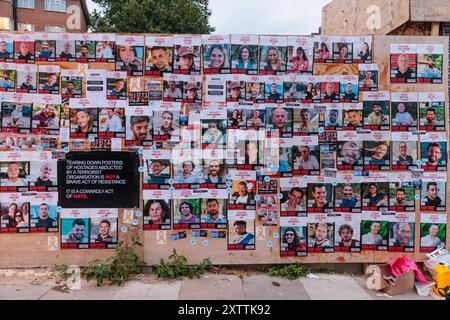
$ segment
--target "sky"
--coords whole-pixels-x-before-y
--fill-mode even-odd
[[[239,34],[243,33],[247,34],[300,35],[308,35],[314,32],[318,32],[321,22],[322,7],[331,2],[331,0],[209,0],[212,13],[210,20],[210,24],[216,28],[215,34]],[[91,0],[87,0],[88,6],[91,11],[94,7]]]

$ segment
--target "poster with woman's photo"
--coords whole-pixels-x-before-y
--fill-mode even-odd
[[[173,47],[174,45],[172,36],[145,36],[145,55],[146,59],[145,68],[145,75],[150,76],[161,76],[165,73],[172,73],[173,69]]]
[[[232,183],[230,193],[228,208],[230,210],[252,210],[256,210],[256,202],[255,198],[256,192],[256,171],[229,170],[229,176]]]
[[[392,167],[391,165],[392,171],[401,171],[414,170],[418,168],[417,159],[418,161],[418,136],[411,132],[391,132],[392,148],[391,147],[392,154]]]
[[[259,35],[231,35],[231,73],[236,74],[244,74],[253,75],[258,74],[258,70],[259,52],[258,48],[259,42]]]
[[[174,46],[173,59],[174,67],[173,74],[181,74],[200,75],[201,67],[201,50],[202,40],[201,36],[175,35],[174,38]]]
[[[313,69],[314,45],[314,40],[312,37],[294,36],[288,36],[288,52],[287,73],[301,73],[312,74]]]
[[[446,240],[447,218],[447,214],[431,214],[421,213],[420,220],[420,252],[431,252],[435,250],[441,246],[445,246]]]
[[[3,62],[4,63],[0,63],[0,92],[15,92],[16,82],[16,64]]]
[[[364,129],[380,131],[390,131],[390,93],[386,91],[381,91],[379,92],[363,92],[363,107],[364,125]]]
[[[361,251],[361,234],[360,230],[361,224],[361,214],[343,213],[339,213],[334,216],[335,230],[335,251],[338,252],[352,252],[352,253]]]
[[[223,189],[210,189],[202,194],[201,205],[201,229],[227,229],[227,211],[228,195],[227,190]]]
[[[224,108],[217,110],[213,110],[205,109],[201,111],[201,118],[200,122],[201,130],[202,135],[201,142],[202,149],[225,149],[227,144],[227,110]]]
[[[332,63],[333,61],[333,42],[334,38],[329,36],[325,36],[321,35],[323,36],[316,36],[314,39],[314,62],[317,63]]]
[[[89,234],[90,238],[89,247],[91,249],[114,249],[117,247],[118,237],[118,209],[90,209],[90,221]]]
[[[83,91],[83,78],[80,73],[76,70],[61,70],[61,95],[63,99],[74,98],[81,98]]]
[[[398,213],[398,212],[389,216],[389,237],[388,252],[414,252],[415,232],[415,213]]]
[[[358,36],[356,37],[352,37],[353,47],[353,63],[364,64],[371,64],[373,59],[373,36]]]
[[[445,131],[445,121],[446,117],[445,104],[445,92],[419,92],[419,128],[421,131],[424,130],[428,132],[433,131]]]
[[[37,93],[37,88],[38,80],[37,65],[16,64],[16,93]]]
[[[360,64],[358,65],[359,75],[359,91],[361,92],[372,91],[370,92],[378,91],[379,79],[379,69],[378,64]]]
[[[448,156],[447,147],[447,139],[445,133],[437,132],[422,134],[420,138],[420,147],[421,153],[420,157],[421,161],[421,167],[424,171],[429,172],[443,172],[447,170],[447,161]]]
[[[194,103],[201,104],[203,99],[203,84],[202,80],[203,80],[201,76],[191,75],[182,75],[183,87],[183,95],[182,102],[187,103]]]
[[[106,72],[106,99],[111,100],[127,100],[128,97],[127,92],[127,72],[119,72]]]
[[[143,219],[144,223],[143,226],[144,230],[171,230],[171,222],[172,202],[171,198],[172,196],[170,190],[143,190]]]
[[[226,102],[235,102],[244,103],[246,96],[246,77],[240,76],[242,75],[233,74],[226,76]],[[264,102],[264,97],[261,98],[263,99],[259,99],[259,102]],[[258,78],[259,81],[259,77]]]
[[[200,229],[201,225],[201,193],[194,192],[193,190],[175,190],[172,195],[173,201],[173,230],[192,229]]]
[[[417,72],[418,82],[421,83],[442,84],[442,76],[444,65],[444,45],[418,44],[417,47],[418,58],[417,65]]]
[[[227,250],[255,250],[255,215],[254,210],[228,210],[228,236],[227,243],[228,241]]]
[[[333,63],[346,64],[352,64],[354,55],[353,52],[353,37],[340,36],[338,37],[334,37],[333,48]]]
[[[416,200],[415,197],[416,189],[413,183],[412,176],[410,172],[404,172],[400,173],[391,173],[389,179],[390,177],[390,189],[389,210],[397,212],[413,212],[416,208],[415,204]]]
[[[421,195],[420,210],[428,212],[446,212],[446,172],[424,172],[421,182]]]
[[[361,246],[362,250],[371,251],[387,251],[388,249],[389,221],[390,213],[386,213],[378,211],[363,211],[361,217]]]
[[[57,208],[58,197],[58,193],[54,192],[40,192],[29,194],[30,210],[30,232],[35,233],[40,233],[59,232],[59,214]]]
[[[293,138],[292,157],[293,171],[294,176],[311,175],[320,175],[320,150],[317,136],[297,136]]]
[[[335,187],[335,197],[334,210],[337,212],[360,213],[362,209],[362,197],[361,186],[360,182],[362,177],[356,176],[352,173],[343,173],[339,172],[337,175],[336,180],[337,183]]]
[[[417,83],[417,46],[412,44],[391,44],[390,51],[390,83],[402,83],[404,84]]]
[[[144,36],[116,35],[116,40],[115,65],[116,71],[126,71],[128,75],[135,76],[144,76],[144,44],[145,46]]]
[[[287,55],[287,50],[288,40],[286,36],[259,36],[259,75],[283,75],[286,73]]]
[[[90,225],[91,209],[69,209],[63,208],[60,215],[61,219],[60,248],[63,249],[88,249],[90,240]]]
[[[364,163],[364,134],[361,134],[355,131],[348,131],[346,132],[337,132],[338,135],[337,148],[336,166],[337,170],[347,171],[350,170],[362,171]]]
[[[368,177],[364,177],[361,184],[362,198],[363,203],[362,208],[363,211],[387,211],[389,204],[389,178],[388,174],[384,173],[375,173],[371,172]]]
[[[307,256],[308,252],[307,247],[308,242],[307,231],[307,222],[308,222],[306,214],[302,214],[302,215],[294,217],[280,217],[280,257],[303,257]]]
[[[22,34],[13,34],[14,44],[14,62],[20,64],[35,64],[35,35],[28,33]]]
[[[71,119],[70,124],[70,138],[75,139],[79,138],[86,139],[91,137],[93,138],[97,137],[98,133],[98,113],[99,109],[96,107],[92,107],[91,101],[86,99],[70,99],[70,115]]]
[[[365,134],[364,149],[364,170],[375,171],[389,171],[391,163],[391,139],[390,132],[374,131],[369,133]]]
[[[229,74],[231,71],[231,67],[230,60],[231,56],[230,51],[230,35],[202,35],[203,63],[203,74]]]
[[[282,195],[280,202],[280,217],[299,217],[307,211],[307,180],[300,178],[280,178],[280,192]]]
[[[391,94],[391,117],[392,131],[418,131],[418,97],[417,93],[413,92],[403,93],[395,92]]]
[[[96,45],[95,56],[97,63],[115,63],[115,40],[116,34],[100,33],[91,35],[93,40],[95,40]]]
[[[28,201],[28,197],[20,193],[1,193],[0,213],[0,233],[29,233],[30,209],[30,204]]]
[[[334,214],[328,213],[314,213],[308,214],[307,221],[307,227],[308,243],[307,245],[309,253],[333,253],[335,244],[335,231]]]

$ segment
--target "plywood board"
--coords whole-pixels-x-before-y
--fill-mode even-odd
[[[322,33],[326,35],[364,35],[368,34],[381,35],[387,34],[410,20],[410,0],[335,0],[323,8],[322,23]]]
[[[447,0],[411,0],[411,21],[441,22],[446,22],[450,21],[450,2]]]

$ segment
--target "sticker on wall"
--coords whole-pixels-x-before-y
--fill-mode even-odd
[[[134,220],[134,209],[125,209],[123,215],[123,224],[133,224]]]
[[[262,226],[258,226],[257,229],[256,236],[256,240],[259,241],[264,241],[266,238],[266,227]]]
[[[47,237],[47,250],[50,251],[58,251],[59,249],[58,237],[56,236],[51,236]]]
[[[273,246],[273,242],[272,241],[268,241],[266,245],[267,245],[268,248],[272,248]]]
[[[128,232],[128,228],[126,226],[122,226],[121,228],[121,232],[123,233],[127,233]]]
[[[209,241],[208,240],[204,240],[203,243],[204,246],[208,246],[209,245]]]
[[[160,245],[166,245],[167,243],[167,232],[163,230],[160,230],[156,232],[157,238],[157,244]]]

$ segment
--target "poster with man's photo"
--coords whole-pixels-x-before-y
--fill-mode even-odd
[[[83,78],[80,73],[76,70],[61,70],[61,95],[63,99],[74,98],[82,98],[83,88]]]
[[[58,199],[58,192],[40,192],[36,193],[29,193],[30,213],[30,232],[35,233],[40,233],[59,232],[59,215],[57,207]]]
[[[340,86],[341,76],[326,75],[328,76],[321,76],[320,81],[320,103],[340,103]],[[353,98],[352,92],[349,93]],[[351,90],[353,92],[353,84]],[[351,101],[346,101],[349,102]]]
[[[314,45],[314,40],[312,37],[294,36],[288,36],[288,45],[287,49],[288,53],[287,73],[301,73],[312,74],[313,67]]]
[[[2,132],[15,133],[31,133],[32,104],[33,103],[27,102],[23,103],[4,101],[1,102],[2,128]]]
[[[227,250],[255,250],[255,215],[254,210],[228,210],[228,229]]]
[[[96,138],[98,135],[98,114],[99,108],[93,107],[94,103],[93,100],[85,99],[70,99],[70,139],[81,139]]]
[[[362,210],[365,211],[387,211],[389,204],[389,175],[384,172],[370,172],[368,177],[364,177],[361,181],[362,201],[363,201]]]
[[[202,194],[201,205],[201,229],[227,229],[227,211],[228,195],[227,190],[223,189],[210,189]]]
[[[442,76],[444,65],[444,45],[418,44],[417,47],[418,58],[417,65],[417,72],[418,82],[421,83],[442,84]]]
[[[259,36],[259,75],[283,75],[286,73],[287,55],[287,50],[288,40],[286,36]]]
[[[37,93],[37,88],[38,80],[37,65],[16,64],[16,93]]]
[[[392,153],[391,162],[392,160],[392,171],[401,171],[414,170],[418,168],[418,136],[411,132],[392,132],[391,135],[392,145],[391,149]]]
[[[243,74],[254,75],[258,74],[259,50],[258,51],[259,39],[259,35],[231,35],[231,73],[236,74]]]
[[[421,161],[421,168],[426,172],[443,172],[447,170],[447,161],[448,156],[447,147],[447,139],[445,133],[437,132],[433,132],[420,135],[420,147],[421,153],[420,157]]]
[[[337,138],[338,140],[336,145],[337,151],[336,162],[336,166],[337,170],[347,171],[350,170],[362,171],[364,163],[364,134],[359,133],[355,131],[344,131],[340,132],[337,132]]]
[[[272,177],[293,177],[293,151],[293,139],[289,138],[270,138],[265,140],[265,145],[264,150],[265,154],[264,158],[265,162],[263,171],[265,175]]]
[[[61,219],[60,246],[61,249],[88,249],[90,240],[90,225],[91,209],[67,209],[63,208],[60,215]]]
[[[95,62],[96,58],[96,43],[94,34],[75,34],[75,58],[76,62],[81,63]]]
[[[125,100],[112,100],[102,101],[98,101],[98,106],[100,107],[98,112],[99,116],[99,138],[125,138],[125,133],[126,129],[125,126],[126,118],[125,111],[128,107]]]
[[[373,131],[365,134],[364,143],[364,170],[375,171],[389,171],[391,163],[391,154],[390,150],[392,146],[391,136],[391,132],[377,131]]]
[[[417,83],[417,46],[412,44],[391,44],[390,49],[390,83],[402,83],[404,84]]]
[[[371,251],[388,251],[389,227],[389,218],[391,213],[387,212],[373,211],[363,211],[361,215],[361,226],[360,230],[361,234],[361,246],[362,250]]]
[[[339,213],[334,216],[335,230],[335,252],[361,252],[361,234],[360,230],[361,224],[361,214],[343,213]]]
[[[228,74],[231,72],[230,57],[231,59],[230,48],[230,35],[202,35],[203,63],[203,74]]]
[[[317,136],[297,136],[293,138],[292,156],[293,176],[311,175],[320,175],[320,149]]]
[[[0,36],[0,62],[5,62],[10,63],[14,62],[14,34],[5,33],[1,33]]]
[[[312,176],[308,177],[307,200],[307,209],[308,213],[315,213],[332,212],[334,208],[334,189],[329,177],[322,176]]]
[[[89,237],[90,235],[89,248],[92,249],[114,249],[117,247],[118,239],[118,209],[91,209],[90,216]]]
[[[95,40],[96,45],[95,54],[95,61],[98,63],[115,63],[115,40],[116,34],[101,33],[91,35],[93,40]]]
[[[111,100],[127,100],[127,72],[106,72],[106,99]]]
[[[404,213],[406,212],[398,213],[398,212],[389,216],[389,237],[388,252],[414,252],[415,232],[415,213]]]
[[[395,92],[391,94],[391,117],[392,131],[418,131],[418,97],[417,93],[413,92]]]
[[[202,155],[201,149],[173,149],[171,161],[173,166],[173,187],[176,189],[199,189],[203,178],[202,169],[202,163],[201,159]]]
[[[145,36],[145,55],[146,59],[145,68],[145,75],[150,76],[161,76],[165,73],[171,73],[173,70],[173,36]]]
[[[334,209],[336,212],[353,213],[360,213],[362,208],[361,186],[360,182],[362,177],[356,176],[352,173],[346,173],[338,172],[336,179],[337,183],[335,187],[335,198]]]
[[[148,146],[152,145],[153,137],[152,122],[153,112],[147,107],[138,106],[134,107],[128,107],[126,115],[126,139],[125,144],[128,146]]]
[[[358,78],[357,76],[349,75],[343,75],[345,76],[340,76],[340,102],[343,103],[358,103],[359,101],[359,93]]]
[[[23,34],[13,34],[14,44],[14,62],[20,64],[35,64],[35,34],[25,33]]]
[[[143,226],[144,230],[171,230],[172,212],[172,193],[168,190],[159,190],[155,189],[153,190],[143,190],[143,219],[144,223]]]
[[[441,246],[445,246],[446,240],[447,218],[447,214],[433,214],[421,213],[420,220],[420,252],[431,252],[435,250]]]
[[[280,178],[280,192],[282,195],[280,202],[280,217],[299,217],[307,211],[307,179],[297,178]]]
[[[228,210],[256,210],[256,202],[255,198],[256,192],[256,172],[254,171],[233,170],[229,170],[229,176],[232,183],[230,192],[229,199]]]
[[[227,178],[226,178],[228,167],[225,163],[226,155],[226,150],[222,149],[203,149],[203,181],[200,188],[213,189],[226,189]]]
[[[312,213],[308,214],[307,221],[307,227],[308,243],[307,245],[309,253],[333,253],[335,250],[335,229],[334,214],[330,213]]]
[[[284,102],[289,106],[301,106],[300,102],[302,101],[303,95],[302,80],[304,79],[301,74],[292,73],[283,77],[283,98]]]
[[[359,75],[359,91],[361,92],[372,91],[370,92],[376,91],[374,92],[378,91],[379,79],[379,69],[378,64],[360,64],[358,65]]]
[[[419,92],[419,129],[427,131],[445,131],[445,121],[446,117],[445,102],[445,92]]]
[[[397,212],[413,212],[416,208],[415,204],[416,200],[415,196],[416,190],[415,185],[414,187],[412,176],[410,172],[404,172],[400,173],[390,173],[390,189],[389,210]]]
[[[60,96],[53,95],[47,96],[42,95],[38,95],[34,101],[33,105],[31,122],[32,126],[32,133],[38,134],[59,135],[61,112],[61,101]]]
[[[308,219],[306,213],[305,213],[300,216],[292,217],[280,217],[280,257],[303,257],[307,256],[308,252],[307,247],[308,243],[307,228]]]
[[[50,158],[48,160],[40,161],[30,161],[30,191],[37,191],[42,192],[57,191],[57,183],[58,185],[57,176],[57,161]]]
[[[390,93],[386,91],[381,91],[379,92],[363,92],[363,107],[364,125],[364,129],[383,131],[390,131]]]
[[[421,181],[421,193],[420,210],[423,212],[446,212],[446,181],[447,181],[445,172],[424,172]]]
[[[15,92],[16,84],[16,64],[3,62],[4,63],[0,63],[0,92]]]
[[[56,39],[60,38],[58,34],[50,33],[35,33],[36,40],[35,41],[35,62],[54,62],[56,59]]]
[[[64,33],[60,34],[58,39],[56,39],[56,62],[75,62],[76,60],[75,47],[75,43],[76,35],[74,34],[67,33]]]

